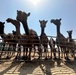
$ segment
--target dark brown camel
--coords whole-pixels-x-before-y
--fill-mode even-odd
[[[75,54],[75,42],[72,38],[72,31],[74,30],[69,30],[71,31],[67,31],[69,37],[68,38],[68,45],[67,43],[68,47],[68,48],[70,52],[74,58],[75,59],[76,59]]]
[[[17,15],[16,19],[22,23],[25,33],[27,36],[27,45],[28,43],[26,50],[26,54],[27,56],[28,49],[29,47],[29,55],[28,59],[31,59],[31,57],[32,45],[36,46],[34,45],[38,46],[39,49],[40,44],[39,43],[39,39],[37,35],[33,33],[32,33],[28,26],[27,21],[28,16],[30,16],[30,13],[27,14],[27,13],[20,11],[17,10]],[[35,32],[34,30],[31,31]],[[36,40],[37,40],[37,41],[36,42]]]
[[[5,22],[0,22],[0,35],[3,41],[2,44],[3,42],[3,47],[2,51],[4,51],[5,49],[6,42],[7,42],[9,46],[8,51],[11,51],[10,50],[12,44],[13,48],[16,48],[16,43],[14,42],[17,42],[13,39],[13,35],[11,34],[6,35],[4,32],[4,26]],[[9,58],[9,52],[8,53],[7,58]],[[4,52],[0,53],[2,54]],[[10,40],[9,41],[9,39],[10,39]]]
[[[20,60],[21,51],[20,47],[22,44],[23,43],[21,34],[20,33],[20,22],[11,18],[9,18],[5,21],[7,21],[7,23],[11,23],[15,26],[16,30],[16,31],[13,30],[12,32],[14,36],[14,39],[17,40],[18,46],[19,46],[16,58],[14,59],[18,59],[19,58]],[[24,53],[23,52],[23,54],[24,54]]]
[[[59,58],[60,60],[60,51],[59,47],[61,47],[62,50],[63,48],[62,52],[64,52],[64,57],[66,52],[66,57],[64,58],[69,59],[68,56],[68,52],[66,48],[67,48],[66,44],[67,42],[66,38],[62,35],[64,34],[61,34],[60,29],[61,22],[61,18],[59,19],[52,19],[50,22],[54,24],[55,26],[56,24],[57,30],[57,34],[56,41],[58,49]]]
[[[47,58],[47,50],[48,44],[48,40],[47,36],[44,31],[45,31],[45,29],[47,21],[44,20],[40,21],[39,19],[41,29],[40,42],[44,47],[44,51],[46,55],[45,58],[46,60]]]
[[[17,56],[16,57],[17,60],[19,58],[20,60],[21,50],[20,47],[22,45],[23,46],[23,56],[22,59],[24,60],[24,59],[26,59],[26,56],[27,56],[27,51],[25,51],[26,49],[25,48],[27,47],[28,44],[27,44],[28,41],[27,40],[28,38],[26,34],[23,34],[22,36],[20,32],[20,22],[18,20],[14,20],[12,18],[8,18],[6,21],[9,23],[12,23],[15,27],[16,28],[16,31],[13,30],[12,32],[13,32],[14,36],[15,39],[18,39],[18,46],[19,48],[18,48]],[[26,53],[25,53],[26,52]],[[26,54],[26,55],[25,55]]]

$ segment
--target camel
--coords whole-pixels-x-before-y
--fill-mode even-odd
[[[44,47],[44,51],[46,55],[45,58],[46,60],[47,58],[47,50],[48,44],[48,40],[47,36],[44,31],[45,31],[45,29],[47,21],[43,20],[41,20],[43,21],[39,20],[41,29],[40,42]]]
[[[28,41],[26,41],[27,37],[26,34],[21,35],[20,30],[20,22],[17,20],[13,20],[12,18],[8,18],[6,21],[9,23],[11,23],[15,26],[16,30],[16,31],[13,30],[12,32],[14,36],[14,37],[18,42],[18,50],[17,55],[15,59],[20,59],[21,51],[20,47],[22,44],[23,48],[23,57],[22,58],[23,60],[26,59],[27,52],[25,56],[25,54],[26,50],[25,52],[25,48],[27,44],[26,42]]]
[[[68,32],[67,30],[68,36],[68,42],[67,46],[68,44],[68,50],[69,48],[71,55],[72,53],[72,58],[73,56],[75,60],[76,59],[74,50],[75,46],[75,42],[72,38],[72,31],[74,30],[69,30]]]
[[[11,46],[16,47],[16,43],[14,42],[16,42],[13,38],[13,36],[10,32],[7,36],[4,32],[4,26],[5,22],[0,22],[0,34],[3,42],[2,43],[3,46],[2,51],[6,50],[5,45],[8,44],[9,45],[8,50],[9,51],[10,51],[11,47]],[[10,55],[9,54],[9,53],[8,51],[7,57],[8,59]],[[2,54],[4,52],[1,52],[1,56]],[[10,40],[9,41],[9,39],[10,39]]]
[[[52,58],[52,53],[54,57],[55,60],[56,58],[56,50],[55,45],[55,41],[52,36],[49,41],[49,45],[51,49],[51,60]]]
[[[28,43],[26,50],[26,55],[28,51],[28,47],[29,49],[29,54],[28,59],[31,60],[31,55],[32,49],[32,45],[37,46],[38,46],[38,47],[40,51],[40,43],[38,42],[40,42],[37,34],[31,32],[36,32],[33,30],[31,31],[28,26],[27,21],[28,16],[30,16],[30,13],[27,14],[27,13],[17,10],[17,15],[16,19],[22,23],[25,33],[27,36],[27,45]],[[36,40],[37,40],[37,41],[36,42]]]
[[[62,18],[58,19],[52,19],[50,22],[54,24],[55,26],[56,24],[57,30],[57,34],[56,41],[58,49],[58,57],[60,60],[60,52],[59,48],[60,46],[62,50],[63,48],[62,52],[64,51],[64,56],[67,60],[68,58],[69,60],[68,56],[68,52],[66,44],[67,42],[66,38],[64,36],[60,31],[61,19]],[[65,57],[65,53],[66,53],[66,57]],[[62,54],[63,54],[63,53],[62,53]]]
[[[11,19],[13,18],[9,18],[5,20],[8,22],[6,23],[11,23],[15,26],[16,30],[16,34],[17,36],[20,35],[20,22],[17,20]]]
[[[13,18],[9,18],[5,21],[7,21],[7,23],[11,23],[15,26],[16,30],[16,31],[13,30],[12,32],[14,36],[14,38],[17,42],[19,46],[16,58],[14,59],[18,59],[19,58],[21,54],[21,51],[20,47],[22,44],[20,43],[24,42],[20,40],[22,40],[22,37],[20,31],[20,22],[17,20],[11,19]],[[24,54],[24,53],[23,52],[23,54]]]

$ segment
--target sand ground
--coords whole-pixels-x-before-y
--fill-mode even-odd
[[[51,59],[47,60],[42,60],[32,59],[34,60],[30,62],[18,61],[16,60],[15,62],[12,57],[10,60],[6,60],[0,61],[0,75],[76,75],[76,61],[74,60],[67,61],[63,60],[58,61],[60,60],[49,60]]]

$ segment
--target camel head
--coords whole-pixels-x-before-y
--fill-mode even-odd
[[[69,34],[72,34],[73,30],[70,30],[66,32]]]
[[[39,20],[41,27],[44,28],[46,27],[46,23],[49,21],[41,20],[43,21]]]
[[[30,16],[30,13],[26,13],[19,10],[17,10],[17,15],[16,19],[20,21],[21,22],[23,22],[27,20],[28,16]]]
[[[61,25],[61,18],[59,19],[52,19],[50,22],[56,25]]]
[[[12,30],[14,31],[12,31],[13,35],[16,35],[16,31]]]
[[[11,20],[13,19],[9,18],[5,20],[9,23],[10,21],[11,23]]]
[[[4,26],[5,22],[0,22],[0,34],[4,34]]]
[[[71,30],[67,31],[69,38],[72,38],[72,31],[74,30]]]

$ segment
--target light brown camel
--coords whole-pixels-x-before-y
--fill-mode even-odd
[[[41,29],[40,42],[44,47],[44,51],[46,55],[45,58],[46,60],[47,58],[47,50],[48,44],[48,40],[47,36],[44,31],[45,31],[45,29],[47,21],[43,20],[41,20],[43,21],[39,20]]]
[[[68,48],[70,52],[72,54],[72,58],[73,56],[75,60],[76,59],[75,54],[75,42],[73,38],[72,39],[72,34],[73,30],[69,30],[68,32],[67,30],[68,36],[68,45],[67,43],[68,47]]]
[[[28,43],[26,50],[26,55],[28,51],[28,47],[29,49],[29,54],[28,58],[30,61],[31,57],[32,45],[33,45],[36,46],[34,45],[38,46],[38,48],[40,47],[40,43],[38,42],[40,42],[37,34],[31,32],[36,32],[33,30],[31,31],[28,26],[27,21],[28,16],[30,16],[30,13],[27,14],[27,13],[20,11],[17,10],[17,15],[16,19],[22,23],[25,33],[27,36],[27,45]],[[37,40],[37,41],[36,42],[36,40]],[[40,50],[41,49],[39,49],[39,50]]]
[[[5,22],[0,22],[0,35],[1,37],[3,42],[2,43],[3,46],[2,51],[6,50],[5,49],[6,41],[9,46],[8,49],[9,52],[10,51],[11,45],[14,47],[16,47],[16,40],[14,40],[13,36],[14,35],[9,33],[7,36],[4,32],[4,26]],[[8,51],[7,58],[9,58],[10,54],[9,56],[9,53]],[[1,52],[1,56],[2,54],[4,52]],[[9,39],[10,39],[10,40],[9,41]]]
[[[60,31],[61,19],[62,18],[58,19],[52,19],[50,22],[54,24],[55,26],[56,24],[57,30],[57,34],[56,41],[58,49],[59,60],[60,58],[60,51],[59,47],[61,47],[62,50],[63,48],[62,52],[64,52],[64,57],[66,52],[66,57],[64,58],[69,59],[68,57],[68,53],[67,46],[66,47],[67,40],[66,39]]]

